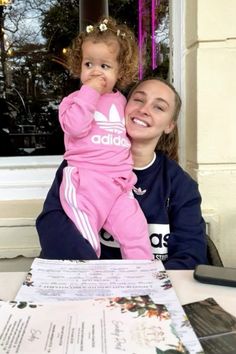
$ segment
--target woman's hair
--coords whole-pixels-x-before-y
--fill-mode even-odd
[[[105,42],[108,46],[111,41],[117,41],[119,45],[119,52],[117,60],[119,64],[119,77],[115,86],[121,89],[125,89],[129,85],[137,81],[138,75],[138,45],[134,33],[124,24],[118,24],[115,19],[108,17],[106,18],[102,18],[97,24],[87,26],[85,31],[80,33],[73,41],[71,47],[68,52],[68,67],[71,73],[75,78],[79,78],[81,73],[82,53],[82,46],[85,41],[89,40],[95,43]]]
[[[172,120],[175,124],[174,128],[171,132],[167,134],[163,132],[162,136],[159,138],[155,151],[161,151],[165,153],[169,158],[176,161],[177,162],[179,162],[178,150],[179,146],[179,139],[177,122],[181,107],[182,102],[180,97],[178,93],[172,84],[165,80],[159,77],[149,77],[144,79],[139,82],[133,87],[129,93],[128,98],[130,97],[133,92],[139,85],[141,83],[145,81],[152,80],[160,81],[166,85],[171,89],[175,96],[175,102],[174,113],[172,117]]]

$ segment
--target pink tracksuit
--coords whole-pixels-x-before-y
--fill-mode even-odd
[[[126,135],[124,116],[125,98],[119,91],[102,95],[88,86],[83,85],[81,89],[64,98],[59,107],[59,121],[64,132],[65,152],[64,157],[69,165],[64,169],[62,183],[60,189],[60,199],[66,214],[70,217],[84,237],[89,241],[99,258],[100,255],[100,243],[98,233],[102,227],[113,236],[120,246],[122,257],[128,259],[153,259],[146,220],[144,215],[132,193],[132,188],[136,181],[136,177],[132,170],[133,164],[130,149],[130,142]]]

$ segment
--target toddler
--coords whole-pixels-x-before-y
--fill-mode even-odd
[[[122,258],[129,259],[153,259],[152,255],[147,223],[144,215],[132,193],[132,189],[136,181],[136,175],[132,172],[133,164],[130,148],[131,144],[126,134],[124,114],[126,99],[117,88],[123,89],[137,78],[138,68],[138,50],[136,41],[133,33],[126,25],[119,25],[113,18],[105,18],[95,25],[87,26],[85,31],[79,34],[75,39],[68,55],[69,69],[74,76],[80,78],[82,84],[81,88],[63,99],[59,107],[59,120],[64,133],[65,152],[64,157],[69,165],[63,170],[63,179],[60,188],[60,200],[65,211],[85,238],[94,249],[98,257],[100,257],[100,243],[98,233],[102,227],[113,236],[120,246]]]

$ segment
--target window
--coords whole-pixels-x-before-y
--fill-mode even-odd
[[[78,80],[73,80],[66,69],[66,51],[72,39],[79,31],[79,1],[60,1],[24,0],[12,1],[6,0],[5,5],[1,7],[1,41],[0,102],[1,113],[0,122],[0,156],[19,156],[52,155],[62,154],[64,150],[62,133],[58,121],[58,105],[62,98],[79,86]],[[147,63],[148,74],[159,73],[163,76],[167,76],[169,67],[168,0],[161,0],[156,7],[156,1],[138,1],[134,0],[129,2],[109,1],[109,14],[127,23],[136,31],[142,51],[141,60],[144,54],[149,59]],[[129,18],[125,19],[128,12]]]
[[[65,57],[66,49],[70,44],[72,39],[79,30],[79,0],[5,0],[5,5],[0,7],[0,34],[1,40],[0,91],[0,189],[4,187],[4,199],[9,199],[26,198],[44,197],[46,189],[50,187],[51,179],[64,151],[63,138],[58,122],[58,105],[62,97],[75,90],[79,84],[78,80],[74,80],[70,77],[65,65]],[[143,15],[146,19],[143,25],[143,45],[146,51],[145,56],[149,59],[147,65],[148,74],[162,75],[164,77],[171,77],[169,64],[170,58],[169,37],[169,2],[173,3],[173,7],[179,7],[180,1],[170,0],[147,1],[133,0],[127,1],[109,0],[109,15],[127,23],[139,35],[139,9],[140,3],[145,4]],[[31,173],[35,168],[42,172],[41,168],[52,169],[49,174],[42,173],[42,177],[36,183]],[[155,6],[156,18],[150,18],[150,12],[154,3],[158,4],[158,10]],[[12,181],[8,182],[5,177],[5,170],[11,171]],[[151,42],[151,34],[153,22],[155,26],[154,31],[155,41]],[[15,186],[14,193],[10,189],[11,184]],[[25,193],[29,184],[31,188],[29,193]],[[23,176],[19,182],[19,170]],[[42,193],[38,190],[43,185]],[[35,194],[31,191],[35,188]]]
[[[79,23],[78,18],[79,10],[78,1],[67,1],[17,0],[0,7],[1,39],[0,93],[0,106],[1,110],[0,125],[0,156],[54,155],[63,153],[63,137],[58,122],[58,105],[62,97],[79,85],[77,81],[70,78],[64,64],[66,49],[75,35],[79,30]]]

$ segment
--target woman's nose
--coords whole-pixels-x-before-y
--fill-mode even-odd
[[[142,114],[147,115],[149,115],[149,111],[148,106],[146,103],[143,103],[139,108],[139,110]]]

